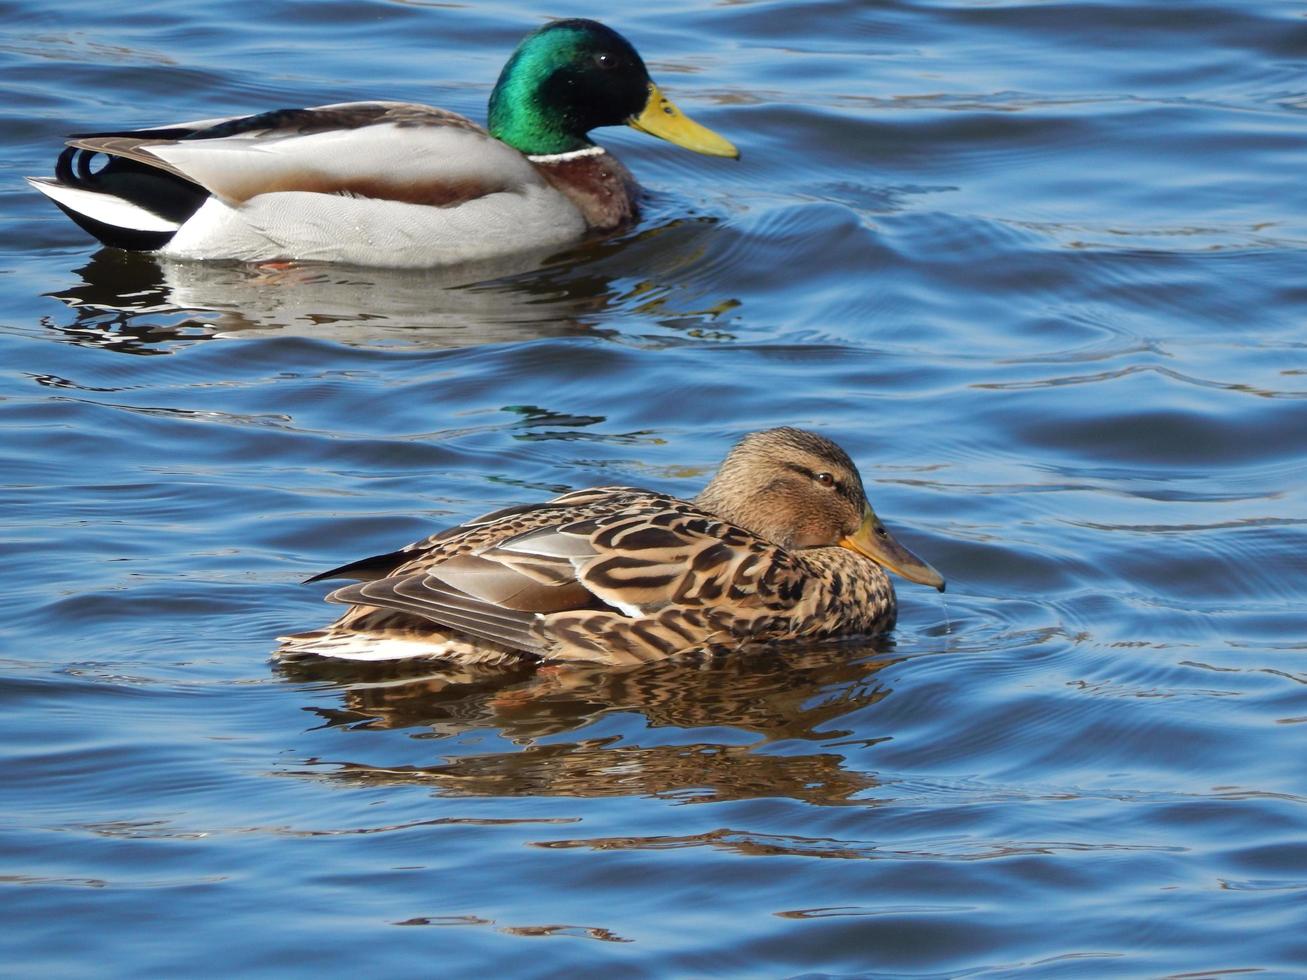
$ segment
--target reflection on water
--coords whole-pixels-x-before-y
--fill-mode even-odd
[[[461,754],[429,766],[366,764],[316,758],[312,772],[351,782],[419,784],[449,796],[579,796],[667,795],[690,803],[783,796],[817,805],[848,804],[876,784],[873,776],[846,768],[838,751],[768,753],[759,749],[782,740],[838,743],[852,732],[839,726],[840,717],[877,703],[891,693],[875,676],[893,661],[885,656],[888,640],[728,657],[685,658],[629,669],[448,667],[414,678],[412,665],[377,668],[329,664],[283,664],[278,669],[297,681],[334,679],[331,701],[343,695],[343,706],[314,706],[327,726],[363,731],[379,728],[424,730],[414,737],[448,739],[479,730],[493,730],[516,746],[508,752]],[[556,736],[593,726],[612,713],[640,715],[647,729],[687,730],[671,744],[638,744],[639,736],[600,736],[561,742]],[[742,745],[743,731],[759,737]]]
[[[394,342],[425,347],[448,347],[572,336],[595,332],[596,315],[624,303],[641,315],[663,317],[664,324],[691,333],[740,304],[724,295],[693,309],[672,309],[668,299],[679,291],[678,276],[689,279],[704,250],[703,239],[717,222],[713,219],[672,219],[617,240],[591,242],[563,253],[543,252],[445,269],[401,270],[344,267],[323,264],[182,262],[113,249],[100,249],[77,272],[82,281],[48,294],[73,310],[71,322],[47,324],[73,341],[133,353],[158,353],[161,342],[238,336],[248,339],[276,334],[301,336],[358,346]]]

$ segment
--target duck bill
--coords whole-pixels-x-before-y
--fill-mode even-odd
[[[739,150],[731,143],[714,132],[690,119],[651,81],[648,86],[648,97],[644,110],[627,120],[628,126],[701,154],[739,159]]]
[[[941,592],[945,590],[945,581],[938,571],[911,552],[892,537],[869,506],[864,512],[863,520],[855,533],[840,540],[839,545],[864,556],[907,580],[934,587]]]

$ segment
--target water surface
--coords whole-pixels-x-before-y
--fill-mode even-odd
[[[1172,3],[680,3],[619,11],[593,4],[175,3],[113,8],[83,0],[17,1],[0,27],[5,152],[0,155],[0,561],[3,962],[16,975],[440,974],[698,976],[1152,976],[1307,972],[1307,288],[1307,24],[1301,6],[1269,0]],[[697,157],[630,131],[602,134],[651,190],[644,222],[628,234],[469,286],[437,274],[174,265],[98,249],[18,178],[48,172],[64,133],[366,97],[424,100],[478,117],[507,51],[547,14],[603,16],[631,38],[680,105],[742,147],[741,163]],[[905,583],[898,630],[874,642],[605,673],[275,667],[273,637],[334,616],[302,577],[497,506],[589,484],[630,482],[691,495],[741,433],[777,423],[809,426],[836,438],[859,462],[880,515],[950,580],[946,597]]]

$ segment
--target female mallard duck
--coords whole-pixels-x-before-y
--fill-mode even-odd
[[[614,487],[579,490],[542,503],[496,511],[398,550],[349,564],[309,579],[354,578],[360,583],[333,591],[327,598],[352,607],[326,629],[281,638],[281,657],[312,655],[358,660],[440,657],[462,661],[499,661],[525,655],[544,660],[622,665],[656,660],[693,650],[722,650],[789,640],[815,640],[883,632],[894,624],[897,601],[885,567],[912,581],[945,588],[940,574],[893,539],[867,502],[858,470],[845,452],[823,436],[789,427],[750,434],[732,449],[710,484],[691,502],[648,490]]]
[[[321,260],[401,267],[450,265],[562,245],[592,231],[610,232],[635,220],[637,186],[626,167],[586,137],[593,128],[624,123],[702,154],[739,157],[734,145],[684,116],[651,80],[640,56],[625,38],[598,22],[575,19],[552,22],[528,35],[509,58],[489,99],[488,132],[461,115],[423,105],[393,102],[357,102],[190,122],[152,129],[84,134],[70,138],[52,177],[27,180],[103,244],[184,259]],[[100,153],[109,161],[96,172],[90,162]]]

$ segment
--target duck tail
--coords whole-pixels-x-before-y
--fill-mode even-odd
[[[139,251],[150,251],[163,247],[210,195],[202,187],[160,166],[150,165],[139,152],[132,159],[107,150],[79,145],[85,138],[73,139],[58,157],[54,177],[27,177],[29,184],[50,199],[77,224],[105,245]],[[102,154],[108,161],[97,170],[92,170],[92,160]],[[115,136],[119,134],[95,134],[99,136]]]
[[[379,661],[427,658],[438,655],[439,651],[431,642],[424,643],[420,639],[384,633],[349,633],[323,629],[276,637],[279,645],[274,652],[274,658],[287,661],[316,657],[357,661]]]
[[[442,661],[453,664],[469,665],[476,664],[494,666],[534,662],[534,658],[501,645],[443,635],[424,634],[408,630],[386,629],[360,631],[327,628],[276,637],[278,644],[272,659],[283,662],[314,660],[342,660],[359,662],[410,661]]]

